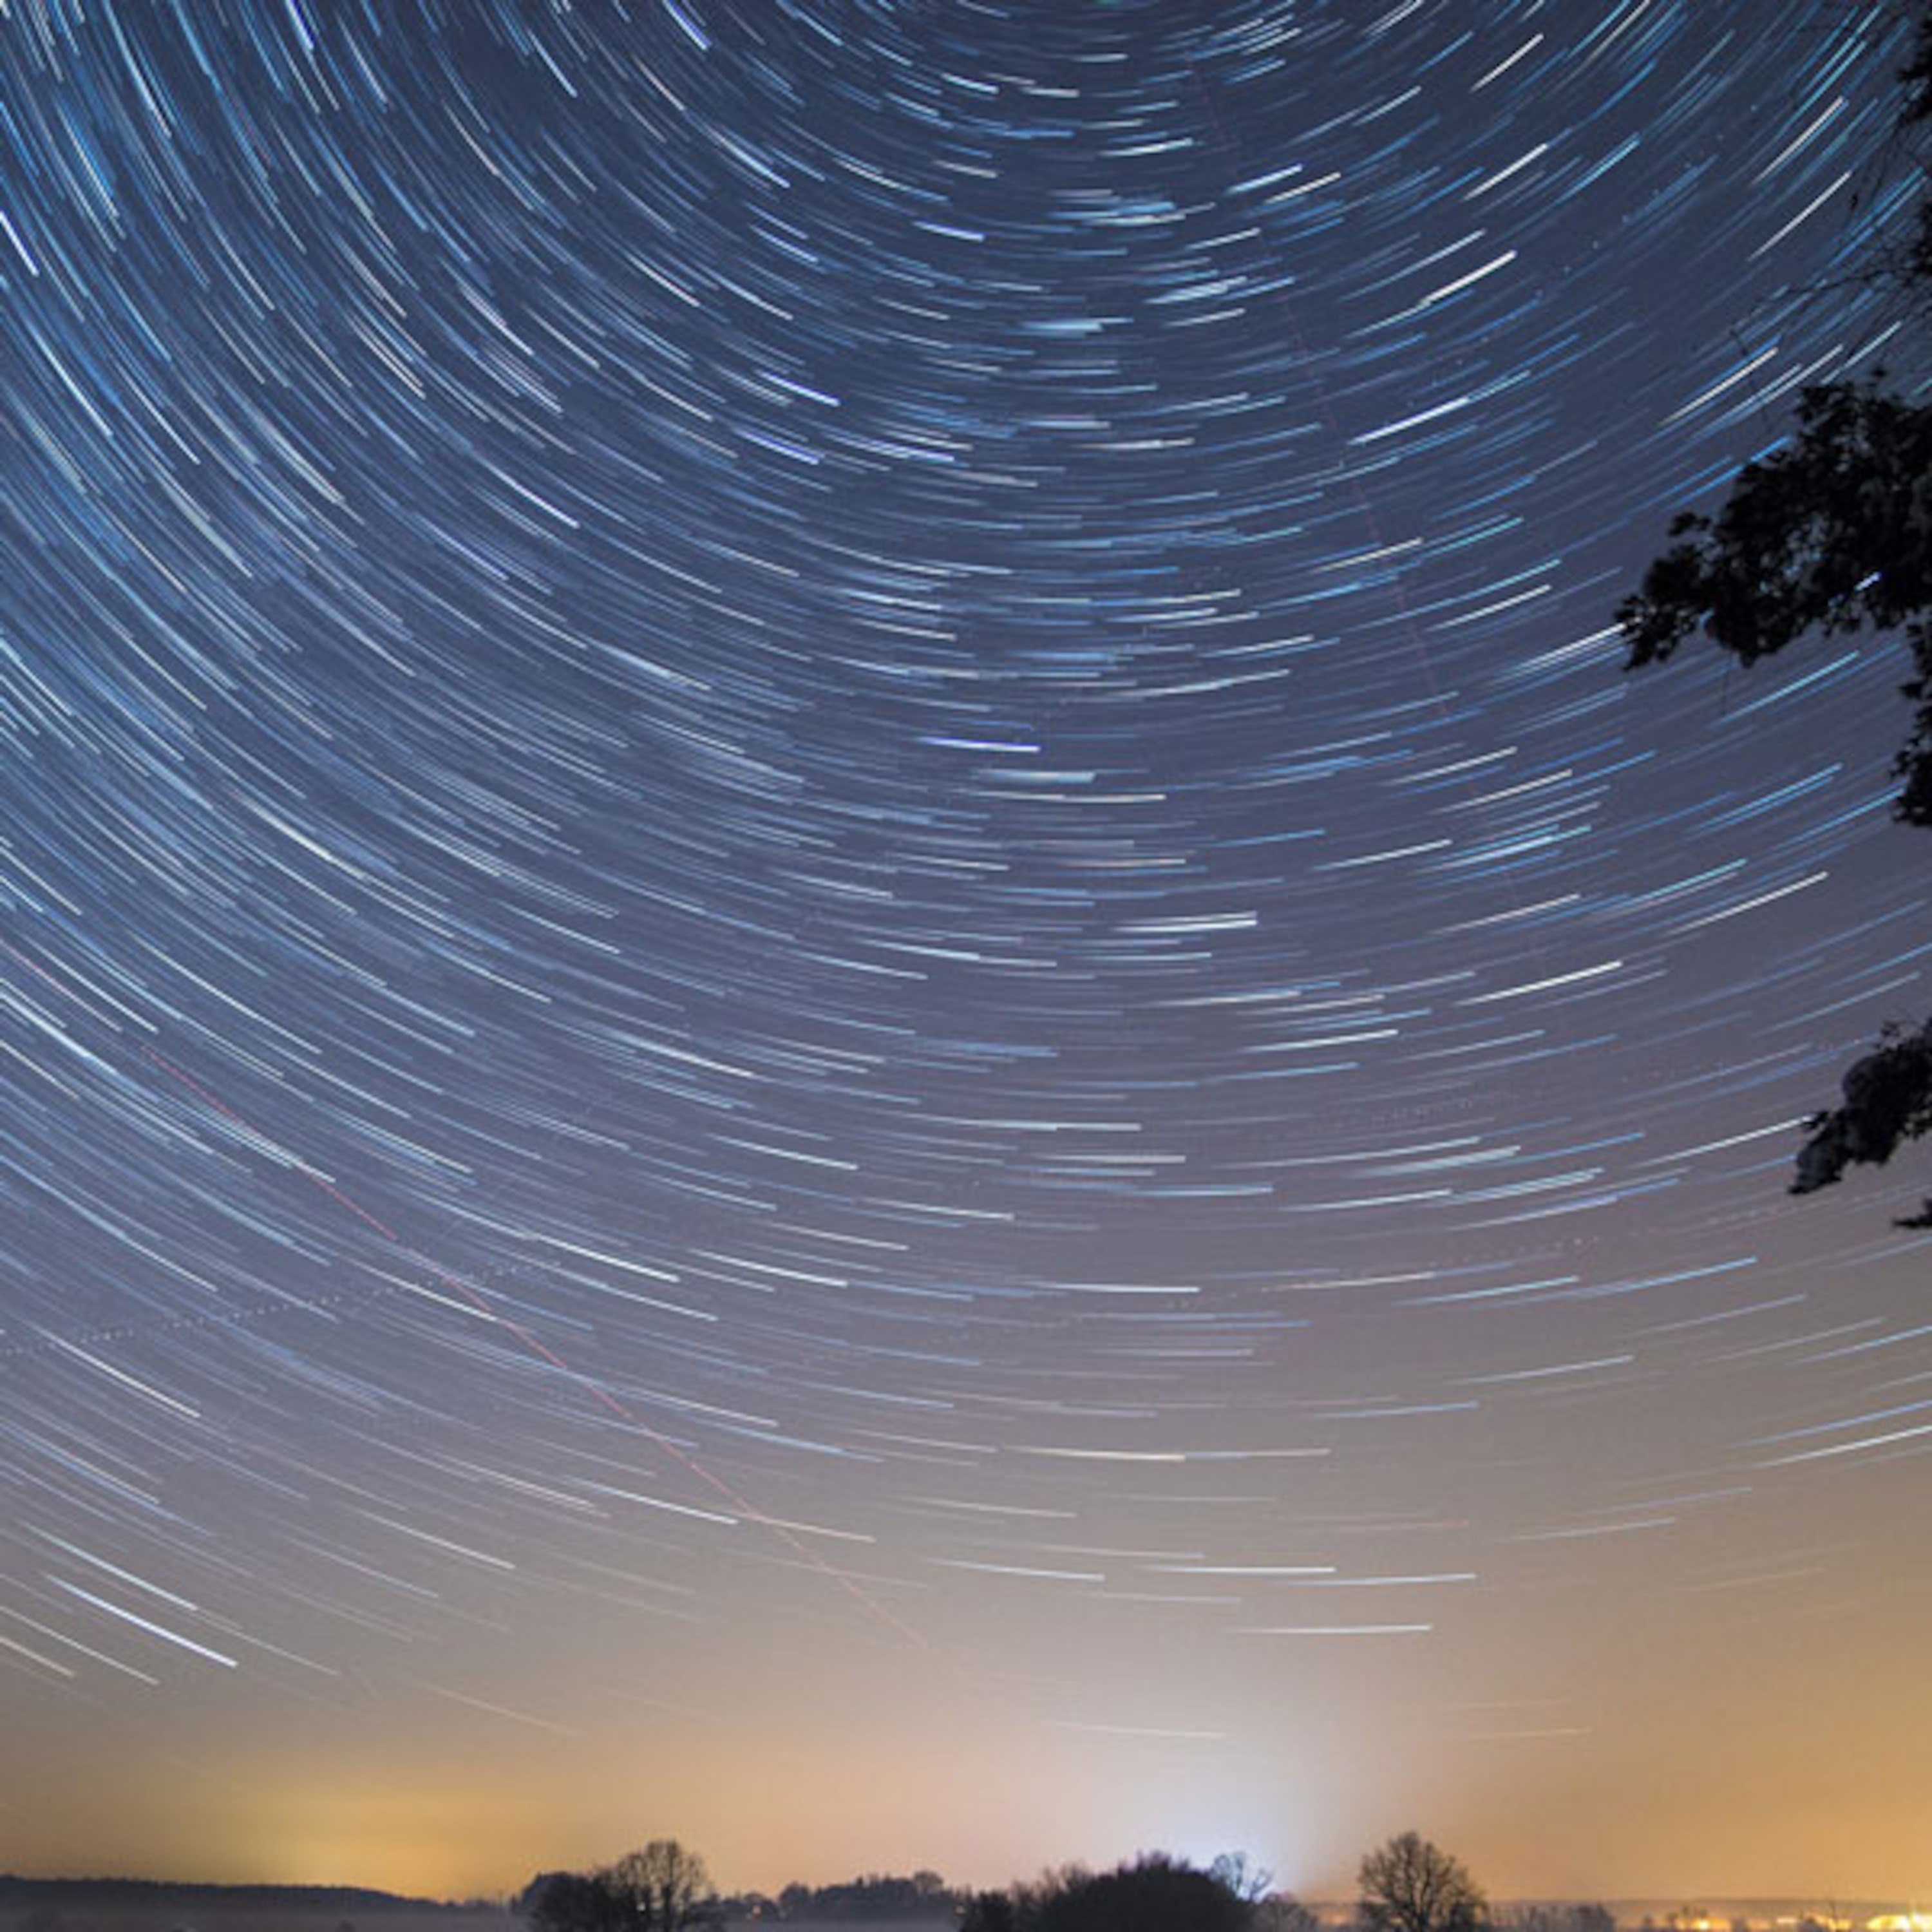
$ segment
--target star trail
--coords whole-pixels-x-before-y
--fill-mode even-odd
[[[2,1863],[479,1888],[675,1831],[739,1883],[922,1862],[988,1882],[1052,1858],[1246,1845],[1304,1886],[1420,1820],[1508,1889],[1922,1886],[1927,1772],[1901,1700],[1924,1663],[1932,1337],[1910,1164],[1808,1199],[1784,1191],[1798,1128],[1880,1025],[1928,1006],[1924,892],[1888,800],[1902,655],[1885,638],[1840,638],[1746,675],[1712,659],[1627,680],[1612,615],[1669,521],[1781,437],[1804,383],[1916,366],[1912,329],[1857,266],[1904,203],[1884,168],[1905,28],[1887,8],[1765,0],[16,0],[0,6],[0,1054]]]

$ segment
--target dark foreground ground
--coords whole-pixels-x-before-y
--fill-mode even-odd
[[[294,1888],[204,1888],[111,1882],[27,1880],[0,1876],[0,1932],[525,1932],[521,1922],[504,1909],[443,1905],[368,1892]],[[1647,1920],[1667,1932],[1673,1915],[1687,1928],[1704,1918],[1714,1932],[1726,1932],[1738,1921],[1754,1932],[1794,1932],[1797,1920],[1809,1912],[1861,1932],[1871,1918],[1904,1909],[1899,1902],[1868,1900],[1644,1899],[1607,1901],[1622,1932],[1637,1932]],[[928,1917],[907,1920],[802,1921],[794,1928],[767,1920],[759,1932],[946,1932],[947,1921]],[[1317,1908],[1324,1928],[1346,1922],[1346,1907],[1324,1904]],[[729,1921],[723,1932],[752,1932],[754,1921]]]
[[[456,1908],[348,1910],[252,1904],[247,1902],[142,1904],[75,1899],[29,1906],[0,1904],[0,1932],[526,1932],[521,1922],[505,1911]],[[720,1932],[950,1932],[950,1921],[928,1917],[914,1920],[812,1921],[793,1928],[778,1921],[727,1920]]]

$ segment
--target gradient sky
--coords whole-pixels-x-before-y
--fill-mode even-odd
[[[1300,1888],[1340,1887],[1368,1844],[1415,1825],[1504,1892],[1888,1894],[1932,1888],[1927,1242],[1891,1225],[1924,1188],[1910,1164],[1802,1202],[1784,1193],[1796,1126],[1880,1024],[1927,1008],[1923,853],[1887,818],[1899,654],[1852,639],[1748,675],[1701,658],[1627,680],[1610,616],[1668,520],[1780,436],[1802,382],[1913,362],[1916,345],[1847,268],[1894,206],[1874,184],[1903,42],[1882,7],[1770,0],[40,0],[0,10],[0,1868],[482,1889],[676,1834],[734,1886],[924,1864],[989,1883],[1060,1858],[1245,1846]]]

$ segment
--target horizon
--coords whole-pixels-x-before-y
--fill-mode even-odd
[[[1510,1894],[1485,1889],[1488,1909],[1499,1918],[1528,1908],[1594,1905],[1614,1912],[1618,1926],[1654,1922],[1665,1931],[1726,1932],[1718,1920],[1743,1916],[1754,1926],[1796,1925],[1803,1920],[1851,1932],[1905,1915],[1928,1917],[1913,1900],[1886,1894],[1816,1898],[1807,1894],[1652,1892],[1586,1898],[1569,1894]],[[431,1908],[440,1912],[496,1912],[516,1917],[516,1899],[521,1888],[442,1896],[404,1894],[350,1881],[226,1880],[158,1878],[136,1874],[32,1874],[0,1870],[0,1887],[151,1888],[167,1892],[368,1894],[400,1908]],[[794,1882],[818,1891],[912,1874],[866,1867],[836,1879],[798,1877],[767,1884],[713,1883],[717,1898],[727,1903],[752,1897],[775,1900]],[[1352,1923],[1360,1901],[1352,1886],[1345,1893],[1292,1892],[1264,1870],[1269,1897],[1292,1899],[1328,1922]],[[934,1872],[951,1896],[1028,1882],[1039,1874],[1021,1873],[999,1881],[962,1881]],[[1124,1857],[1089,1866],[1081,1861],[1060,1861],[1042,1870],[1101,1870],[1159,1852],[1160,1847],[1144,1846]],[[1748,1906],[1774,1909],[1754,1916],[1736,1911]],[[826,1922],[861,1922],[832,1914]]]
[[[1910,656],[1900,637],[1835,632],[1746,669],[1706,643],[1632,673],[1617,614],[1685,508],[1715,513],[1742,464],[1789,446],[1808,388],[1874,382],[1919,410],[1932,392],[1922,296],[1894,269],[1924,193],[1900,82],[1925,8],[1737,0],[460,0],[453,8],[365,0],[0,7],[0,891],[1,1864],[251,1871],[463,1898],[675,1837],[732,1877],[922,1864],[996,1886],[1050,1864],[1246,1850],[1292,1892],[1330,1895],[1390,1830],[1412,1824],[1511,1897],[1932,1897],[1932,1765],[1918,1730],[1932,1598],[1932,1360],[1922,1157],[1793,1194],[1798,1150],[1858,1056],[1932,1007],[1922,832],[1894,813]]]
[[[1721,1932],[1732,1916],[1744,1916],[1754,1927],[1793,1924],[1801,1916],[1852,1932],[1891,1915],[1926,1912],[1927,1894],[1910,1888],[1740,1889],[1718,1886],[1521,1888],[1497,1882],[1462,1845],[1444,1846],[1470,1865],[1494,1912],[1544,1904],[1598,1904],[1615,1910],[1619,1928],[1652,1917],[1663,1928],[1706,1920]],[[748,1877],[712,1859],[701,1842],[682,1841],[704,1858],[717,1893],[725,1899],[756,1894],[772,1898],[793,1882],[818,1890],[874,1878],[933,1871],[952,1892],[1000,1889],[1047,1872],[1073,1868],[1102,1871],[1150,1853],[1176,1856],[1203,1870],[1222,1853],[1245,1853],[1267,1876],[1270,1894],[1292,1898],[1329,1919],[1352,1920],[1358,1898],[1354,1870],[1361,1852],[1334,1868],[1327,1882],[1292,1884],[1250,1846],[1230,1842],[1209,1851],[1180,1852],[1158,1838],[1087,1854],[1050,1856],[1005,1872],[953,1873],[928,1859],[864,1860]],[[406,1904],[513,1910],[514,1900],[531,1880],[548,1870],[590,1870],[611,1862],[642,1840],[642,1834],[590,1857],[536,1859],[499,1882],[458,1886],[443,1891],[410,1891],[357,1876],[214,1876],[208,1871],[0,1870],[0,1885],[144,1886],[218,1891],[370,1892]]]

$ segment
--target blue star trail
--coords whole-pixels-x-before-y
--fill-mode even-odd
[[[1733,1582],[1792,1568],[1880,1615],[1932,1371],[1910,1172],[1795,1202],[1783,1190],[1799,1126],[1879,1024],[1927,1006],[1923,878],[1888,812],[1896,649],[1856,638],[1747,676],[1700,662],[1627,683],[1611,615],[1668,522],[1783,436],[1803,384],[1910,365],[1910,334],[1857,264],[1900,204],[1882,169],[1904,29],[1880,7],[1324,0],[1104,4],[32,0],[0,9],[0,1676],[30,1736],[87,1703],[140,1760],[297,1711],[595,1730],[594,1684],[728,1710],[734,1652],[866,1654],[892,1685],[962,1682],[1028,1736],[1199,1766],[1299,1710],[1317,1733],[1383,1706],[1432,1738],[1510,1734],[1475,1704],[1529,1702],[1552,1756],[1617,1714],[1584,1649],[1537,1639],[1574,1598],[1676,1600],[1699,1644],[1746,1606]],[[1460,1701],[1332,1676],[1337,1650],[1437,1658]]]

